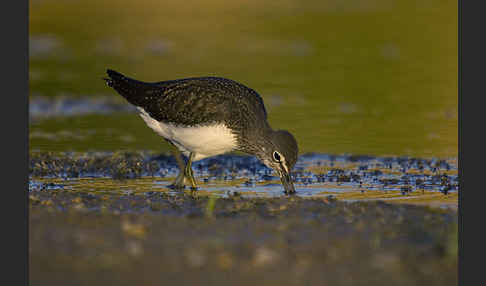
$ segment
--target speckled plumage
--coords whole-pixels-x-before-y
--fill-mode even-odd
[[[256,137],[249,133],[265,131],[270,128],[267,122],[267,113],[261,96],[255,91],[233,80],[217,77],[198,77],[149,83],[132,79],[112,70],[107,70],[110,79],[107,79],[108,85],[112,87],[133,105],[141,107],[153,118],[162,122],[186,126],[205,125],[213,123],[224,123],[238,135],[241,151],[252,151],[253,146],[248,150],[248,143],[246,137]]]
[[[290,192],[294,192],[289,173],[297,160],[298,150],[296,139],[287,131],[283,130],[274,131],[268,123],[266,110],[262,98],[256,91],[230,79],[218,77],[198,77],[149,83],[129,78],[113,70],[106,70],[110,78],[105,78],[107,83],[132,104],[142,109],[141,114],[147,125],[170,142],[187,155],[193,153],[195,159],[208,157],[233,150],[237,150],[257,156],[267,166],[277,170]],[[212,149],[199,145],[192,148],[188,148],[196,137],[209,140],[211,135],[213,139],[207,141],[217,146]],[[205,128],[195,128],[191,127],[207,127],[211,126],[210,133],[199,132]],[[178,135],[173,132],[184,135],[183,140],[177,140]],[[191,134],[179,128],[190,130],[198,130]],[[273,159],[281,155],[282,161]],[[225,133],[226,128],[230,130],[229,135]],[[230,142],[236,138],[236,144]],[[203,138],[206,133],[209,138]],[[273,155],[276,151],[280,155]]]

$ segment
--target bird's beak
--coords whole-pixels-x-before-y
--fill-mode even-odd
[[[296,193],[294,185],[289,173],[284,169],[282,168],[281,172],[280,173],[280,178],[286,194],[292,194]]]

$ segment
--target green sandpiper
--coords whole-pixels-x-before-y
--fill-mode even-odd
[[[108,85],[113,88],[138,110],[141,117],[150,128],[174,146],[173,154],[176,159],[180,171],[171,187],[176,188],[183,188],[189,184],[193,190],[197,188],[192,169],[192,162],[205,158],[233,151],[239,151],[256,156],[268,167],[274,169],[280,177],[286,194],[295,193],[295,189],[290,173],[297,160],[298,154],[297,142],[292,134],[285,130],[273,130],[267,120],[267,113],[261,96],[254,90],[233,80],[219,77],[197,77],[163,81],[159,82],[144,82],[127,77],[115,71],[107,69],[108,78],[104,78]],[[181,153],[188,158],[186,164],[182,158]]]

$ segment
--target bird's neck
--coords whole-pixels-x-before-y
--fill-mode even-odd
[[[271,141],[272,135],[275,131],[268,125],[258,129],[252,129],[250,133],[246,133],[241,134],[239,142],[239,151],[241,151],[261,158],[263,154],[270,152],[269,147],[273,145]]]

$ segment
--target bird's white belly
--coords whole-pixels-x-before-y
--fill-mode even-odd
[[[140,115],[147,125],[159,135],[171,141],[178,149],[182,151],[184,155],[189,156],[189,153],[195,153],[194,161],[228,152],[234,150],[238,144],[235,135],[223,124],[218,124],[203,126],[184,127],[173,125],[175,124],[160,122],[151,117],[142,107],[136,107],[140,111]]]

